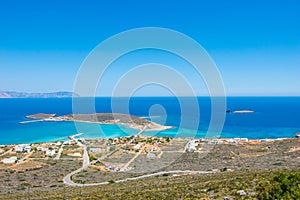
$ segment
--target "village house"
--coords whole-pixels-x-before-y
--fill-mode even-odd
[[[142,144],[140,143],[136,144],[133,148],[135,150],[139,150],[141,148]]]
[[[2,162],[5,164],[12,164],[16,162],[17,161],[17,157],[15,156],[12,157],[3,159]]]
[[[53,150],[47,149],[45,152],[46,155],[51,157],[55,155],[55,150]]]
[[[14,147],[15,152],[20,153],[24,152],[23,151],[27,151],[28,153],[28,149],[30,153],[31,149],[31,146],[28,144],[20,144]],[[25,149],[26,147],[26,150]]]
[[[37,151],[44,151],[44,148],[40,146],[38,148],[37,146]]]
[[[28,154],[32,149],[32,147],[28,145],[24,147],[24,152],[25,150]]]
[[[103,151],[102,150],[101,148],[91,147],[90,149],[90,153],[91,152],[99,153]]]
[[[74,152],[73,156],[77,157],[81,157],[81,153],[79,152]]]

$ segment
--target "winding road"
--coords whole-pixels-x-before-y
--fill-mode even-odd
[[[124,144],[120,147],[115,149],[114,151],[110,152],[107,154],[94,161],[91,163],[89,159],[88,153],[86,145],[85,145],[79,141],[77,141],[77,144],[81,146],[83,146],[84,153],[83,154],[83,166],[78,169],[68,174],[63,178],[63,182],[68,185],[72,186],[76,186],[85,185],[83,184],[78,184],[72,181],[71,178],[74,175],[87,168],[92,164],[96,163],[96,162],[104,159],[111,155],[117,151],[121,148],[131,143],[140,135],[146,130],[147,126],[146,126],[135,135],[133,137],[131,140]],[[80,134],[77,134],[73,136],[77,136]],[[71,138],[74,139],[74,138],[75,137]],[[104,183],[103,183],[101,184],[106,184]]]
[[[74,174],[78,173],[83,170],[89,167],[90,163],[90,162],[88,154],[87,147],[82,143],[78,141],[78,144],[81,146],[83,146],[84,153],[83,154],[83,163],[82,167],[70,173],[63,178],[64,183],[68,185],[75,186],[76,186],[76,182],[75,184],[71,179],[71,178]]]
[[[63,178],[63,179],[64,184],[71,186],[80,186],[78,187],[95,186],[109,184],[109,182],[88,183],[88,184],[75,183],[75,182],[71,180],[71,177],[76,174],[89,167],[91,163],[90,164],[87,148],[84,144],[78,141],[78,144],[83,146],[84,151],[83,158],[83,163],[82,167],[70,173]],[[157,176],[165,174],[177,174],[181,173],[198,174],[206,174],[215,173],[217,172],[207,171],[202,171],[182,170],[173,170],[169,171],[162,171],[144,175],[139,176],[135,177],[120,179],[121,180],[116,180],[115,183],[117,183],[135,180]],[[135,135],[134,136],[130,141],[113,151],[105,155],[93,162],[92,163],[102,160],[113,154],[116,150],[118,150],[124,146],[125,146],[133,142],[135,138],[136,138],[144,132],[147,127],[144,127],[140,132]],[[129,160],[129,164],[126,167],[131,163]]]
[[[173,170],[171,171],[163,171],[150,174],[143,175],[136,177],[128,178],[117,180],[116,179],[115,183],[119,183],[129,181],[135,180],[157,176],[165,174],[177,174],[181,173],[196,174],[210,174],[215,173],[217,172],[207,171],[200,171],[182,170]],[[111,182],[106,182],[92,183],[84,184],[74,183],[73,181],[67,182],[66,183],[64,179],[64,183],[70,186],[76,186],[81,187],[92,186],[105,185],[110,183]]]

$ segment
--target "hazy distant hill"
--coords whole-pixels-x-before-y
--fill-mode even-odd
[[[62,91],[58,92],[44,93],[30,93],[24,92],[6,91],[0,91],[0,98],[57,98],[70,97],[74,96],[76,97],[80,96],[72,92],[68,92]]]

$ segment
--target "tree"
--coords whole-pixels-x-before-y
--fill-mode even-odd
[[[97,160],[97,157],[92,155],[90,155],[89,158],[90,161]]]

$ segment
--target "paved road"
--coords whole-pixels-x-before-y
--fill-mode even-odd
[[[75,140],[75,137],[78,136],[82,135],[82,133],[79,133],[71,136],[69,136],[70,140],[68,141],[63,142],[55,158],[53,159],[55,160],[59,160],[62,152],[63,150],[64,145],[70,141],[71,140]],[[82,143],[78,142],[76,142],[80,145],[84,145]]]
[[[165,174],[177,174],[181,173],[196,174],[209,174],[214,173],[216,172],[206,171],[200,171],[182,170],[173,170],[171,171],[163,171],[150,174],[148,174],[136,177],[122,179],[120,180],[116,180],[115,182],[117,183],[129,181],[135,180],[157,176]],[[109,184],[109,182],[100,182],[98,183],[82,184],[75,183],[72,181],[68,182],[63,182],[66,184],[70,186],[77,186],[82,187],[91,186],[95,186]]]
[[[88,186],[94,186],[107,184],[110,182],[104,182],[88,184],[79,184],[72,181],[71,178],[72,176],[89,167],[90,163],[87,148],[85,145],[78,141],[78,144],[83,146],[84,150],[83,159],[83,163],[82,167],[74,171],[67,175],[63,178],[64,183],[70,186],[81,186],[79,187]],[[186,173],[203,174],[214,173],[212,172],[200,171],[180,170],[174,170],[172,171],[164,171],[153,173],[131,178],[127,178],[115,181],[116,183],[134,180],[156,176],[164,174],[169,174]],[[104,159],[112,154],[117,150],[118,150],[122,147],[127,145],[131,143],[141,134],[145,131],[146,127],[144,127],[141,131],[134,136],[129,142],[125,144],[113,151],[103,156],[97,160]]]
[[[71,180],[71,177],[77,173],[87,168],[90,164],[88,155],[87,148],[84,144],[81,143],[82,146],[83,144],[84,150],[83,163],[82,167],[76,170],[65,176],[63,180],[66,185],[73,186],[85,187],[86,186],[97,186],[102,185],[109,184],[109,182],[102,182],[96,183],[82,184],[76,183]],[[197,174],[205,174],[214,173],[216,172],[206,171],[201,171],[181,170],[173,170],[171,171],[163,171],[150,174],[142,175],[137,177],[127,178],[114,181],[117,183],[128,181],[130,181],[157,176],[165,174],[178,174],[182,173]],[[124,144],[127,145],[133,142],[136,137],[132,138],[128,143]],[[146,127],[143,128],[136,136],[140,135],[145,129]],[[113,153],[111,152],[108,154],[106,154],[106,158],[107,157]],[[104,158],[103,156],[102,159]]]
[[[90,165],[90,161],[88,153],[87,148],[84,144],[81,143],[83,147],[84,151],[83,156],[83,167],[84,169],[88,167]]]
[[[63,179],[64,183],[68,185],[75,186],[79,185],[78,184],[73,182],[71,179],[72,176],[89,167],[90,163],[91,165],[89,158],[87,148],[84,144],[78,141],[78,144],[82,146],[83,146],[84,151],[83,158],[83,163],[82,167],[66,175]],[[142,130],[135,135],[134,136],[128,143],[126,143],[120,147],[113,151],[92,162],[92,164],[104,159],[111,155],[117,151],[121,148],[133,142],[135,139],[136,138],[144,132],[147,127],[146,125]],[[77,136],[81,134],[77,134],[70,137],[72,139],[74,139],[74,136]],[[60,157],[60,156],[61,155],[57,156]]]
[[[89,167],[90,163],[90,162],[87,149],[86,145],[85,145],[79,141],[77,141],[77,143],[78,145],[83,147],[84,152],[83,153],[83,163],[82,167],[70,173],[63,178],[64,183],[68,185],[71,185],[75,183],[71,180],[71,178],[74,174],[78,173],[83,170]],[[74,139],[74,137],[79,135],[81,134],[77,134],[75,135],[74,135],[72,139]]]
[[[75,184],[71,179],[71,178],[74,174],[78,173],[83,170],[89,167],[90,163],[88,154],[87,147],[85,145],[78,141],[78,144],[83,146],[84,151],[83,156],[83,163],[82,167],[70,173],[63,178],[64,183],[68,185],[72,185],[77,186],[73,184]]]
[[[66,142],[63,142],[55,158],[53,159],[55,160],[59,160],[62,152],[63,150],[64,145],[69,141],[64,141]]]

